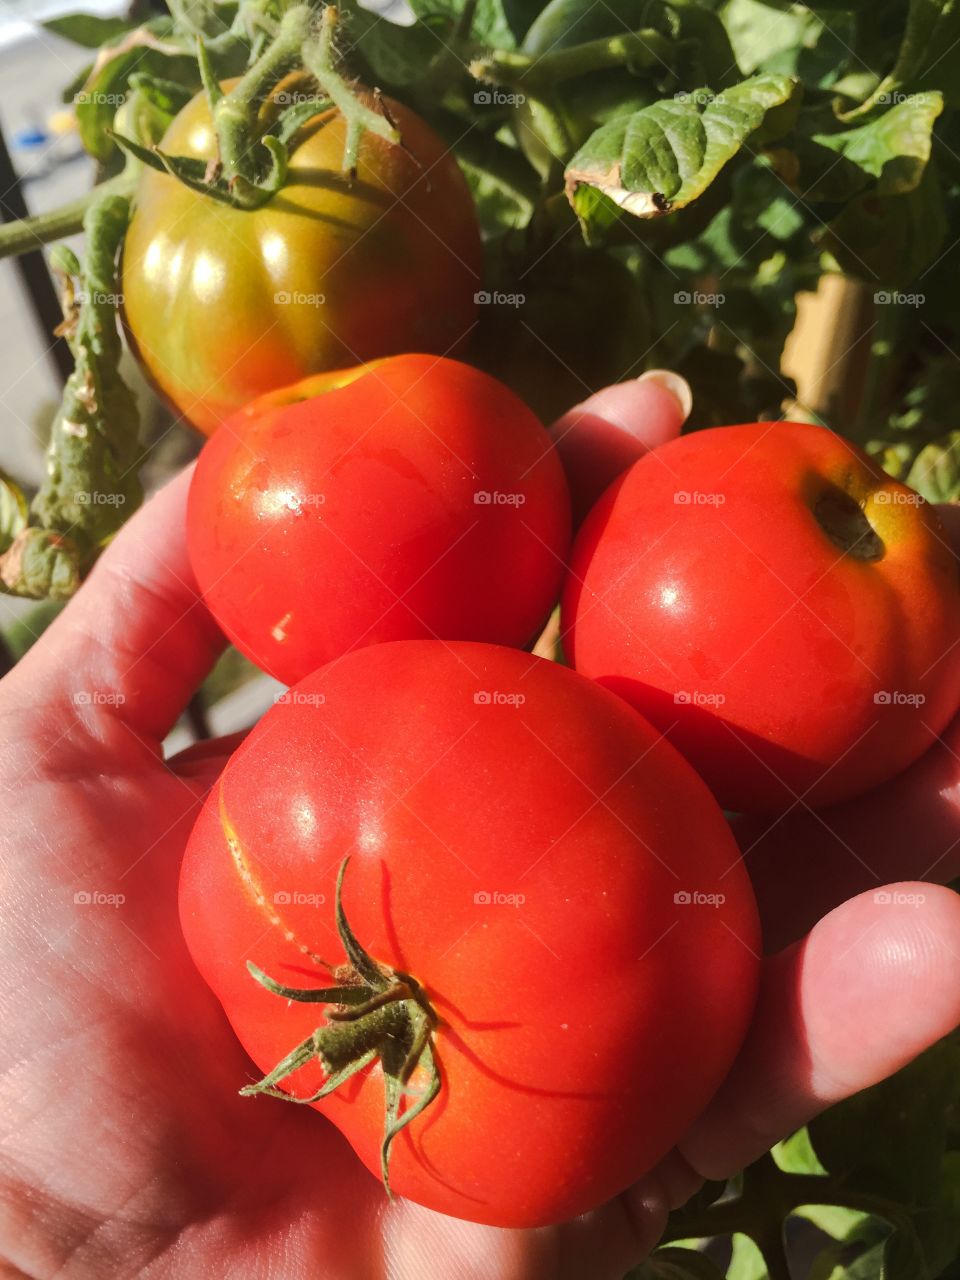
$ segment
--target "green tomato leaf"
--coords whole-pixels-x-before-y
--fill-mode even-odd
[[[748,75],[761,71],[798,76],[806,86],[824,89],[833,87],[844,74],[851,59],[851,48],[856,42],[856,18],[850,13],[831,13],[828,23],[811,11],[815,6],[792,5],[777,9],[761,0],[728,0],[723,9],[723,18],[741,68]],[[872,89],[877,79],[873,77],[868,87]]]
[[[928,444],[919,453],[909,470],[905,482],[915,489],[930,502],[950,502],[960,500],[960,430],[951,432],[940,441]]]
[[[950,87],[956,97],[957,91],[953,84],[958,60],[956,49],[960,36],[960,2],[956,0],[910,0],[903,37],[894,66],[880,82],[867,100],[847,114],[847,119],[868,112],[879,104],[899,101],[902,95],[910,90],[937,86]]]
[[[742,150],[747,138],[762,126],[770,112],[792,100],[797,84],[790,77],[759,75],[714,95],[706,88],[664,99],[625,118],[615,120],[597,130],[574,156],[566,170],[566,193],[586,232],[603,230],[620,211],[642,218],[654,218],[690,204],[706,190],[724,166]]]
[[[838,1241],[846,1241],[868,1221],[868,1215],[842,1206],[828,1205],[803,1205],[795,1211],[795,1215],[812,1223],[827,1235]]]
[[[543,9],[542,0],[502,0],[504,12],[511,30],[518,43],[524,39],[531,25]]]
[[[807,1280],[876,1280],[883,1275],[883,1258],[885,1245],[882,1241],[868,1246],[852,1258],[849,1244],[836,1243],[830,1244],[816,1258],[808,1274]]]
[[[657,1250],[642,1264],[628,1275],[627,1280],[723,1280],[724,1273],[709,1257],[693,1249],[669,1246]]]
[[[500,179],[495,171],[475,166],[469,158],[461,156],[459,161],[472,193],[482,231],[489,237],[526,225],[529,221],[532,205],[517,189]]]
[[[28,521],[28,504],[21,488],[11,477],[0,471],[0,553],[5,552],[26,526]]]
[[[264,5],[261,1],[251,5],[239,4],[234,0],[168,0],[168,7],[173,15],[177,29],[191,38],[201,35],[214,37],[228,30],[235,23],[240,7],[260,10],[263,17],[279,17],[285,5]]]
[[[477,0],[468,30],[463,30],[462,34],[480,42],[504,49],[516,48],[518,42],[502,0]],[[442,17],[450,29],[458,28],[468,7],[466,0],[411,0],[411,8],[418,19],[427,23],[438,17]]]
[[[884,1280],[932,1280],[932,1273],[928,1264],[919,1238],[911,1223],[904,1223],[896,1228],[890,1235],[885,1243],[881,1274]]]
[[[58,250],[57,262],[63,279],[64,332],[75,361],[52,430],[46,458],[46,476],[30,507],[37,528],[27,530],[35,538],[14,561],[3,581],[29,594],[39,594],[44,581],[62,594],[71,586],[70,564],[86,569],[143,498],[138,476],[139,446],[139,414],[136,400],[119,372],[122,349],[118,323],[118,257],[130,214],[129,201],[121,195],[100,192],[85,214],[86,262],[75,279],[76,257]]]
[[[794,6],[778,9],[760,0],[729,0],[723,10],[723,20],[739,65],[746,74],[752,74],[766,67],[768,63],[803,47],[811,32],[821,25],[816,17],[805,8]]]
[[[92,49],[97,49],[104,44],[120,37],[133,28],[134,24],[119,18],[106,18],[79,12],[46,20],[41,24],[43,28],[81,47]]]
[[[351,46],[370,69],[372,80],[380,86],[403,88],[422,82],[426,69],[439,52],[443,53],[445,46],[441,36],[449,32],[449,23],[444,17],[433,17],[410,26],[401,26],[351,2],[343,6],[343,25],[349,36]],[[433,34],[430,27],[438,27],[438,34]]]
[[[832,1175],[854,1181],[857,1188],[888,1199],[894,1204],[931,1203],[937,1196],[946,1141],[944,1116],[960,1104],[960,1043],[948,1039],[940,1042],[889,1079],[842,1102],[811,1121],[808,1129],[815,1153]]]
[[[946,1154],[941,1170],[941,1181],[936,1203],[928,1210],[920,1211],[914,1215],[914,1224],[932,1275],[940,1275],[943,1270],[960,1255],[960,1151],[953,1150]]]
[[[523,41],[523,51],[537,57],[592,41],[629,32],[650,32],[674,42],[670,54],[656,55],[652,69],[646,77],[650,82],[665,80],[664,89],[675,87],[676,83],[709,83],[719,88],[735,83],[739,76],[736,58],[724,25],[716,14],[696,0],[605,0],[602,5],[590,0],[551,0],[531,24]],[[600,72],[601,80],[610,80]]]
[[[813,179],[804,171],[802,181],[807,199],[847,200],[871,184],[880,195],[892,195],[914,190],[921,181],[931,154],[934,123],[943,111],[943,96],[938,91],[913,94],[864,125],[836,132],[814,132],[809,139],[814,148],[822,149],[822,173]],[[808,149],[804,159],[808,161],[812,152]]]
[[[118,42],[102,48],[87,79],[73,97],[81,142],[88,153],[101,162],[108,158],[115,145],[107,133],[119,108],[125,100],[132,76],[139,73],[195,85],[199,83],[196,59],[167,38],[171,26],[167,21],[132,30]]]
[[[787,1172],[804,1174],[825,1175],[826,1171],[813,1148],[807,1127],[803,1127],[788,1138],[779,1143],[772,1149],[771,1154],[779,1168]]]
[[[768,1272],[762,1253],[752,1239],[740,1233],[733,1235],[733,1249],[731,1259],[726,1272],[727,1280],[767,1280]]]
[[[25,615],[15,618],[4,628],[3,637],[15,661],[19,661],[63,609],[65,603],[60,601],[46,600],[36,605]]]

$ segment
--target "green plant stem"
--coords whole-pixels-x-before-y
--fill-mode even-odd
[[[50,243],[82,231],[84,218],[91,205],[102,196],[113,194],[127,196],[132,194],[135,184],[136,174],[126,170],[115,177],[95,187],[81,197],[47,213],[39,214],[0,226],[0,258],[15,256],[35,250],[40,245]]]
[[[501,85],[527,89],[532,92],[593,71],[628,65],[642,69],[670,66],[671,44],[661,33],[651,29],[597,39],[535,57],[515,51],[494,49],[483,52],[470,63],[470,74],[477,79]]]
[[[336,8],[329,4],[324,10],[318,39],[304,43],[302,54],[304,65],[338,109],[346,124],[346,136],[342,166],[345,173],[356,174],[360,141],[364,131],[368,130],[395,144],[400,141],[399,134],[384,114],[367,106],[357,95],[353,87],[337,70],[335,64],[334,33],[338,17]]]
[[[222,163],[227,177],[239,177],[256,184],[258,176],[259,149],[255,144],[255,125],[261,102],[288,71],[299,65],[303,46],[315,21],[314,11],[307,5],[297,5],[284,14],[275,38],[237,84],[215,104],[214,117]]]
[[[768,1280],[791,1280],[791,1273],[783,1238],[783,1223],[770,1225],[770,1229],[754,1239],[766,1265]]]

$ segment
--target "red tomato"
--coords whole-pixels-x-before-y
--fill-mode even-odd
[[[314,399],[285,403],[282,395],[256,403],[210,440],[201,454],[190,493],[188,527],[191,562],[206,602],[229,638],[259,666],[289,684],[354,647],[388,640],[427,637],[483,640],[519,646],[529,643],[558,597],[570,536],[569,502],[563,473],[544,427],[513,393],[489,376],[458,362],[421,354],[379,360],[347,384]]]
[[[897,773],[923,752],[955,714],[960,695],[960,576],[935,512],[912,491],[888,478],[863,452],[822,427],[786,422],[721,427],[680,438],[638,461],[600,500],[578,537],[564,594],[564,640],[575,667],[622,695],[661,728],[708,782],[723,805],[734,810],[777,810],[794,804],[825,805],[859,793]]]
[[[334,921],[335,877],[344,858],[343,907],[353,934],[383,974],[411,975],[436,1017],[429,1047],[439,1068],[440,1094],[398,1134],[389,1155],[392,1190],[460,1218],[508,1226],[546,1225],[586,1211],[624,1189],[668,1151],[715,1091],[737,1051],[754,1003],[759,937],[753,894],[728,827],[707,789],[668,743],[618,698],[569,670],[515,650],[479,644],[414,641],[366,648],[329,665],[283,696],[229,761],[191,836],[181,875],[181,920],[192,955],[257,1066],[266,1073],[326,1022],[322,1005],[285,1000],[250,977],[248,959],[281,985],[324,989],[345,958]],[[315,1105],[342,1130],[369,1169],[379,1175],[385,1092],[383,1069],[375,1062]],[[326,1078],[315,1057],[281,1082],[287,1092],[309,1098]],[[424,1100],[425,1070],[411,1074],[407,1110]]]

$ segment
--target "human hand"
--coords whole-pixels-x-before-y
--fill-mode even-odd
[[[0,1258],[12,1274],[86,1276],[328,1276],[333,1280],[495,1277],[500,1280],[620,1277],[659,1238],[668,1209],[685,1201],[702,1179],[732,1173],[818,1109],[887,1075],[960,1021],[960,902],[946,890],[925,885],[921,907],[877,906],[870,893],[845,901],[816,923],[804,942],[766,961],[757,1020],[721,1093],[672,1155],[617,1200],[573,1223],[543,1230],[507,1231],[449,1219],[406,1201],[389,1202],[332,1125],[315,1113],[236,1095],[251,1070],[217,1003],[195,972],[181,940],[175,905],[179,858],[200,803],[233,744],[204,743],[164,763],[160,744],[223,643],[196,593],[186,556],[183,528],[187,477],[178,478],[129,523],[72,604],[0,686],[0,781],[7,798],[0,854],[4,890],[0,939],[0,1109],[2,1120]],[[667,387],[649,380],[601,393],[557,424],[568,448],[587,449],[599,430],[627,455],[678,432],[684,411]],[[808,918],[822,891],[798,876],[793,903],[765,900],[768,927],[779,933]],[[906,785],[916,812],[923,812],[925,782]],[[895,875],[898,853],[876,850]]]

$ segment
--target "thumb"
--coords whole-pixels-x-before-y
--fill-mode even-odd
[[[602,493],[614,479],[645,453],[678,435],[692,407],[692,394],[688,383],[678,374],[664,370],[652,370],[633,380],[606,387],[564,414],[551,428],[551,435],[566,472],[572,498],[575,523],[579,523]]]

